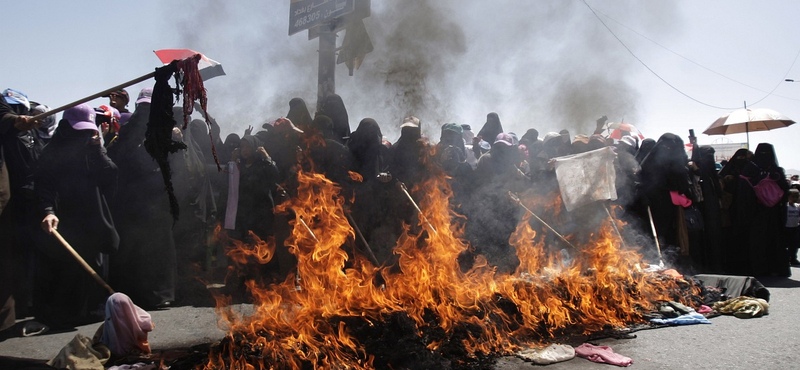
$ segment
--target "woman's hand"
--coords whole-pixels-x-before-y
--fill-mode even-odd
[[[233,162],[237,162],[238,163],[240,148],[236,148],[232,153],[231,157],[231,161]]]
[[[267,152],[263,146],[259,146],[256,152],[256,155],[261,159],[269,158],[269,156]]]
[[[59,219],[54,215],[56,214],[48,214],[43,220],[41,224],[42,229],[49,234],[50,234],[54,231],[52,230],[57,230],[58,225],[59,223]]]
[[[101,139],[100,135],[97,131],[93,131],[96,133],[90,138],[89,143],[91,145],[99,146],[101,143]]]

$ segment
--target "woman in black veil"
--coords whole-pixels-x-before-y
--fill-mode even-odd
[[[353,158],[353,170],[362,176],[362,181],[353,183],[355,199],[351,207],[354,221],[371,247],[382,262],[388,258],[392,246],[381,238],[380,232],[375,232],[384,224],[390,223],[385,221],[387,211],[382,205],[389,204],[389,191],[397,191],[393,185],[380,180],[379,175],[387,170],[389,149],[382,143],[382,132],[377,122],[371,118],[365,118],[359,124],[358,128],[351,133],[348,143],[348,148]]]
[[[296,126],[302,130],[307,130],[311,125],[312,119],[306,104],[304,100],[297,97],[290,100],[289,105],[290,109],[286,116],[286,118],[293,122]]]
[[[715,166],[715,149],[710,146],[698,146],[692,153],[693,171],[694,179],[699,182],[698,187],[702,193],[696,196],[696,205],[703,217],[703,223],[704,227],[702,240],[699,241],[702,246],[699,251],[693,251],[692,256],[697,266],[705,272],[718,273],[722,272],[725,258],[722,252],[722,231],[720,201],[722,194],[722,189]]]
[[[781,247],[779,237],[785,222],[786,195],[789,187],[783,168],[779,167],[773,146],[767,142],[758,145],[751,161],[744,164],[739,177],[736,192],[731,206],[732,228],[737,234],[734,253],[735,269],[734,273],[758,276],[776,276],[789,277],[791,273],[787,251]],[[758,194],[760,187],[770,185],[783,192],[783,196],[777,204],[771,204]]]
[[[682,139],[675,134],[667,133],[660,137],[647,156],[641,163],[640,180],[640,185],[637,196],[642,203],[643,213],[643,225],[649,224],[648,206],[650,208],[662,251],[664,254],[676,253],[680,245],[678,217],[678,206],[673,201],[673,194],[678,197],[690,197],[688,172],[687,168],[688,160]]]
[[[335,93],[325,98],[325,101],[321,109],[316,115],[322,114],[330,118],[333,122],[333,139],[344,145],[346,139],[351,133],[349,122],[348,113],[341,97]]]
[[[488,142],[493,146],[494,141],[498,134],[504,132],[501,122],[500,122],[498,114],[494,112],[487,114],[487,119],[485,123],[479,132],[477,137]]]

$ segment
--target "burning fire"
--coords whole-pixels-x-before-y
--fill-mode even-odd
[[[205,369],[299,369],[309,367],[324,369],[376,369],[376,357],[356,334],[359,328],[371,328],[399,318],[412,322],[415,333],[430,352],[460,350],[465,357],[509,353],[525,346],[548,342],[564,336],[595,333],[611,326],[621,328],[642,320],[641,314],[659,300],[673,299],[674,281],[654,279],[640,270],[641,258],[635,251],[622,250],[609,221],[578,250],[569,251],[573,257],[568,261],[560,254],[547,253],[544,239],[534,229],[529,214],[519,223],[509,242],[516,248],[520,264],[513,274],[500,274],[480,255],[468,271],[461,271],[457,257],[469,248],[449,206],[451,191],[443,175],[434,176],[414,189],[423,215],[418,228],[407,225],[394,250],[398,257],[399,271],[372,265],[366,257],[356,254],[354,262],[342,246],[355,243],[355,233],[346,216],[340,187],[320,174],[300,172],[297,196],[277,208],[276,212],[294,211],[294,230],[285,244],[298,260],[297,272],[279,284],[266,285],[255,281],[246,283],[254,299],[254,311],[247,315],[235,312],[221,300],[218,309],[220,319],[230,330],[225,344],[212,351]],[[275,251],[274,241],[255,240],[253,245],[231,240],[229,255],[237,263],[268,263]]]

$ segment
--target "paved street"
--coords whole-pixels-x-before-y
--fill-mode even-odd
[[[794,279],[759,279],[769,288],[771,295],[770,315],[755,319],[740,319],[730,316],[723,316],[712,319],[713,324],[664,328],[635,332],[637,338],[621,340],[607,339],[594,344],[610,345],[616,352],[634,359],[633,369],[795,369],[800,367],[800,268],[793,268]],[[184,348],[217,340],[225,334],[217,328],[214,309],[209,307],[177,307],[166,310],[151,312],[157,328],[150,334],[150,341],[154,350]],[[0,356],[40,359],[51,358],[78,333],[91,337],[100,324],[81,326],[76,331],[50,334],[37,337],[23,338],[11,338],[0,342]],[[563,363],[549,365],[547,369],[610,369],[612,365],[595,364],[579,357]],[[501,370],[535,369],[539,367],[513,357],[499,359],[496,369]],[[247,306],[239,305],[237,309],[246,311]]]

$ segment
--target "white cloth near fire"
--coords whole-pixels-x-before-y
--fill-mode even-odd
[[[235,223],[238,210],[239,185],[240,173],[237,164],[232,161],[228,163],[229,185],[224,228],[230,230],[235,230]]]
[[[562,198],[567,211],[571,211],[581,206],[600,200],[617,200],[617,195],[615,184],[616,175],[614,165],[615,154],[612,148],[606,147],[600,149],[578,154],[554,158],[555,164],[555,170]]]
[[[546,365],[554,363],[561,362],[573,359],[576,355],[574,348],[572,346],[565,344],[550,344],[549,346],[541,348],[528,348],[518,351],[516,355],[524,360],[532,362],[539,365]]]

